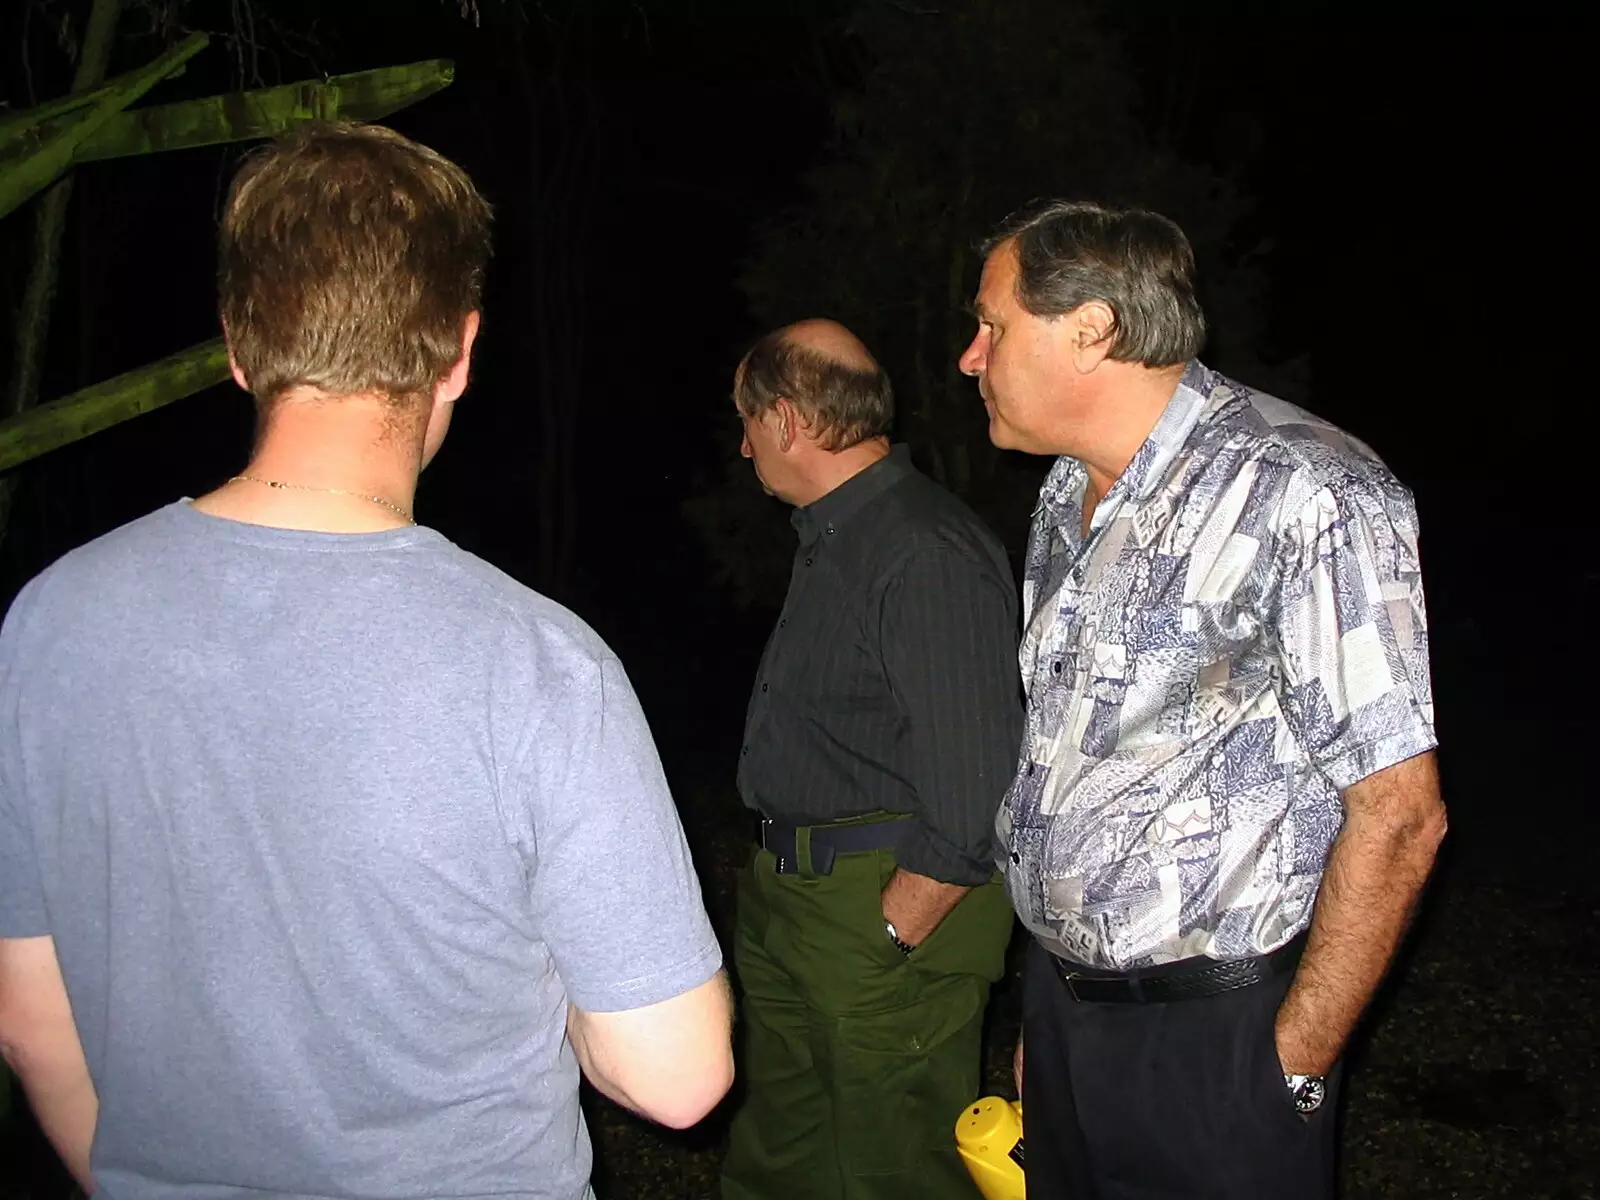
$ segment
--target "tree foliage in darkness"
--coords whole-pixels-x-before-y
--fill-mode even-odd
[[[1022,536],[1043,462],[994,451],[974,386],[955,365],[975,326],[967,310],[981,264],[974,245],[1001,217],[1035,197],[1089,198],[1150,208],[1177,219],[1195,244],[1213,328],[1208,360],[1260,386],[1263,374],[1252,354],[1265,281],[1256,256],[1230,242],[1249,206],[1233,179],[1176,154],[1145,106],[1116,39],[1093,0],[950,0],[934,8],[882,1],[864,5],[825,38],[817,69],[833,86],[833,134],[824,156],[806,175],[808,199],[761,227],[740,284],[753,314],[764,328],[815,315],[836,317],[861,335],[895,380],[899,438],[910,442],[919,465],[973,504],[1013,547]],[[746,464],[731,462],[728,479],[687,507],[719,563],[722,580],[746,603],[775,604],[786,581],[790,542],[779,505],[762,502]]]

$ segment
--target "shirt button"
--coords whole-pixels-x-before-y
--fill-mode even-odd
[[[740,753],[741,757],[748,757],[748,747],[742,747]]]
[[[807,557],[805,560],[805,565],[809,567],[809,566],[813,565],[813,558]]]
[[[769,690],[769,685],[767,682],[763,682],[761,686],[761,691],[764,693]]]
[[[781,619],[778,624],[778,628],[782,628],[786,626],[786,619]]]
[[[1051,664],[1051,670],[1053,675],[1059,676],[1062,671],[1062,664],[1060,661],[1056,661]]]

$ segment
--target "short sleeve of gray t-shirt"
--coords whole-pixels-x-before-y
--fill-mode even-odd
[[[424,528],[350,536],[267,529],[209,517],[180,502],[71,553],[21,592],[0,632],[0,937],[53,934],[101,1105],[92,1168],[111,1200],[242,1195],[574,1198],[586,1194],[591,1148],[577,1103],[578,1067],[563,1032],[567,1003],[600,1012],[650,1005],[704,983],[722,965],[677,816],[642,712],[616,657],[582,621]]]

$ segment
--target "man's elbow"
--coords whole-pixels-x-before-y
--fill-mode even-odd
[[[657,1072],[656,1093],[648,1115],[665,1126],[682,1129],[696,1124],[707,1116],[731,1089],[735,1073],[732,1043],[733,1003],[726,977],[720,973],[698,993],[698,1012],[683,1025],[692,1031],[679,1051],[679,1062]]]
[[[1435,852],[1442,843],[1448,831],[1448,821],[1447,812],[1442,800],[1435,798],[1424,817],[1424,836],[1431,843],[1431,847]]]
[[[570,1009],[568,1025],[585,1071],[602,1091],[648,1119],[675,1129],[691,1127],[712,1111],[731,1087],[734,1075],[732,1044],[732,999],[725,975],[721,973],[686,993],[642,1008],[608,1013],[587,1013]]]
[[[710,1064],[682,1087],[674,1089],[672,1096],[663,1096],[648,1115],[662,1125],[676,1129],[686,1129],[698,1123],[712,1112],[731,1088],[734,1078],[734,1062],[730,1046],[717,1062]]]
[[[1448,819],[1445,805],[1437,792],[1430,792],[1423,795],[1413,807],[1406,825],[1406,841],[1419,858],[1425,858],[1430,862],[1435,858],[1448,831]]]
[[[1374,847],[1383,846],[1386,853],[1397,860],[1413,861],[1426,866],[1432,863],[1446,835],[1449,824],[1440,788],[1435,756],[1430,752],[1383,770],[1352,788],[1345,796],[1352,837],[1359,827],[1361,839]]]

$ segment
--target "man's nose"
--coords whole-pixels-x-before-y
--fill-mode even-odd
[[[974,337],[958,360],[958,368],[963,374],[976,377],[983,369],[986,362],[986,348],[983,334],[980,330]]]

